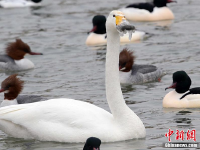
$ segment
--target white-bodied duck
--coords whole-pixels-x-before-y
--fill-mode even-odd
[[[24,82],[18,78],[17,79],[17,74],[13,74],[15,75],[11,75],[4,80],[1,84],[0,94],[2,92],[4,92],[4,99],[1,103],[0,107],[4,107],[5,106],[21,104],[30,103],[36,102],[44,100],[45,99],[41,97],[36,95],[19,95],[21,92],[22,91]]]
[[[89,103],[77,100],[62,98],[27,104],[15,105],[0,108],[0,130],[1,130],[10,136],[17,138],[34,139],[45,141],[70,142],[70,143],[85,142],[88,137],[94,136],[100,138],[102,142],[108,142],[121,141],[138,138],[144,138],[146,135],[145,127],[139,117],[127,106],[123,97],[119,80],[119,69],[118,65],[119,61],[119,54],[120,42],[119,31],[122,35],[127,29],[130,34],[135,28],[127,22],[122,12],[118,11],[112,11],[109,15],[106,22],[107,38],[108,38],[106,60],[106,84],[106,97],[111,113],[101,108]]]
[[[24,58],[24,57],[26,54],[35,55],[42,55],[42,53],[38,53],[32,52],[28,44],[24,43],[21,39],[16,39],[16,41],[12,43],[9,43],[5,51],[6,54],[4,55],[0,55],[0,70],[7,71],[18,71],[32,69],[34,68],[34,64],[29,60]]]
[[[86,45],[102,45],[107,43],[107,37],[105,24],[106,22],[106,17],[102,15],[97,15],[93,17],[92,21],[93,25],[93,29],[90,31],[88,36],[86,40]],[[130,35],[126,34],[122,37],[120,37],[120,42],[122,43],[126,43],[139,41],[143,40],[146,34],[145,32],[139,31],[135,31],[132,35],[131,41],[130,39],[129,41],[129,36]]]
[[[43,0],[1,0],[0,3],[0,7],[5,8],[10,8],[23,7],[38,6],[42,5],[41,4],[40,2]]]
[[[124,8],[120,9],[125,15],[128,20],[135,21],[157,21],[166,20],[170,20],[174,19],[174,15],[172,11],[167,7],[167,3],[175,2],[177,1],[167,0],[153,0],[153,3],[137,3],[131,4],[127,6]]]
[[[173,74],[173,84],[169,87],[165,89],[167,89],[171,88],[176,89],[166,94],[163,100],[163,107],[172,108],[200,108],[200,87],[192,88],[190,89],[191,84],[191,80],[190,78],[185,71],[178,71],[174,73]]]
[[[163,70],[152,65],[144,65],[134,64],[135,57],[132,52],[125,48],[120,52],[119,59],[119,63],[120,79],[120,83],[131,84],[139,84],[156,81],[160,81],[162,77],[166,74]]]

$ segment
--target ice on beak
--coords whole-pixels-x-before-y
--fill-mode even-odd
[[[134,33],[135,29],[135,27],[128,22],[128,21],[124,19],[121,24],[120,24],[116,26],[118,33],[119,31],[120,36],[122,36],[128,32],[129,34],[129,39],[130,41],[132,37],[132,33]]]

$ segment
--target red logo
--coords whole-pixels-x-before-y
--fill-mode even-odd
[[[186,135],[186,139],[188,140],[192,140],[196,142],[196,130],[195,129],[191,130],[188,129]],[[184,132],[185,134],[184,130],[178,131],[180,130],[176,130],[176,135],[175,140],[182,140],[183,142],[184,138]],[[171,136],[173,135],[174,131],[170,129],[169,130],[166,134],[165,132],[165,137],[169,137],[168,138],[169,143],[171,140]]]

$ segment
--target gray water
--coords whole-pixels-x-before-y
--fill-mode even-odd
[[[99,14],[107,15],[112,10],[120,8],[132,2],[139,2],[136,0],[122,0],[124,1],[115,0],[44,0],[42,7],[29,8],[0,9],[0,53],[4,53],[5,43],[12,42],[17,38],[21,38],[30,45],[32,51],[41,52],[45,54],[42,56],[25,56],[37,66],[33,70],[18,72],[20,78],[25,81],[25,86],[22,94],[34,94],[41,95],[48,98],[56,98],[63,97],[76,99],[89,102],[102,108],[109,111],[105,96],[104,76],[106,47],[89,47],[84,44],[87,37],[87,33],[92,27],[91,21],[94,15]],[[146,139],[133,140],[111,143],[104,143],[100,146],[102,150],[122,150],[145,149],[165,149],[162,144],[168,141],[165,135],[169,128],[187,131],[189,129],[196,129],[197,142],[200,142],[200,109],[163,109],[162,104],[162,99],[169,91],[163,90],[172,83],[172,73],[179,70],[185,70],[190,76],[192,80],[192,87],[196,87],[200,86],[200,71],[199,62],[200,32],[199,28],[200,24],[200,1],[196,0],[178,0],[178,3],[173,3],[169,5],[175,15],[176,19],[167,26],[160,26],[159,23],[138,22],[133,24],[139,29],[152,34],[152,36],[142,42],[123,45],[120,48],[128,47],[137,56],[136,61],[137,64],[153,64],[166,70],[167,75],[162,78],[161,82],[149,83],[141,85],[122,85],[122,90],[127,104],[142,120],[146,128]],[[74,144],[50,142],[42,142],[33,140],[29,141],[7,137],[7,135],[0,131],[0,150],[71,150],[81,150],[84,144]],[[12,71],[5,73],[0,73],[0,81],[4,80],[8,75],[13,74]],[[1,93],[1,99],[3,99],[3,94]]]

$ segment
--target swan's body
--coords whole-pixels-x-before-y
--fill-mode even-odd
[[[86,44],[89,45],[99,45],[106,44],[107,42],[107,36],[106,34],[102,34],[90,33],[87,38],[86,40]],[[132,36],[131,40],[129,40],[129,35],[128,33],[126,34],[122,37],[120,37],[120,43],[128,43],[133,42],[140,41],[144,39],[146,33],[141,31],[135,31]]]
[[[154,12],[150,12],[146,10],[134,8],[124,8],[120,9],[125,15],[126,16],[128,20],[135,21],[157,21],[166,20],[170,20],[174,19],[174,15],[172,11],[167,7],[163,7],[159,8],[155,7],[153,11]]]
[[[120,71],[120,83],[133,84],[140,84],[150,82],[156,81],[160,81],[160,80],[166,73],[161,69],[151,65],[139,65],[135,64],[132,66],[132,70],[131,70],[128,72],[124,72]]]
[[[9,106],[0,108],[0,129],[9,135],[17,138],[34,139],[45,141],[72,142],[84,142],[89,137],[94,136],[100,138],[104,142],[119,141],[137,138],[144,138],[146,134],[144,125],[137,115],[127,106],[123,98],[119,80],[119,72],[118,68],[119,56],[119,48],[120,44],[119,39],[119,34],[116,28],[116,23],[121,25],[117,17],[122,18],[124,16],[118,11],[112,11],[108,17],[107,22],[108,39],[106,59],[106,97],[112,114],[103,109],[91,104],[77,100],[60,98],[62,99],[54,99],[46,101],[27,104]],[[118,16],[113,18],[113,15]]]
[[[23,7],[38,6],[42,5],[40,4],[42,3],[35,3],[31,1],[23,0],[1,0],[0,2],[0,6],[4,8],[8,8]]]
[[[190,89],[191,84],[191,80],[190,78],[185,71],[178,71],[174,73],[173,74],[173,84],[169,87],[165,89],[167,89],[171,88],[176,89],[166,94],[163,100],[163,107],[172,108],[200,108],[200,89],[199,87]]]

